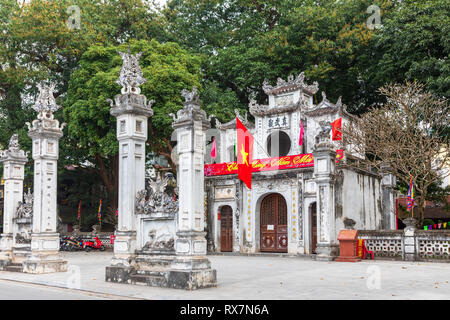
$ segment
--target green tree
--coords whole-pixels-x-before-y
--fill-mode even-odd
[[[274,83],[277,77],[284,77],[304,71],[309,81],[319,81],[322,90],[326,91],[328,96],[336,100],[340,95],[351,111],[362,112],[370,105],[380,100],[370,73],[374,71],[370,67],[376,55],[374,51],[375,42],[373,38],[379,30],[370,30],[366,24],[368,17],[367,8],[371,5],[378,5],[383,12],[390,12],[395,7],[387,0],[374,1],[370,0],[344,1],[323,0],[319,1],[307,0],[302,1],[282,0],[245,0],[185,1],[173,0],[168,2],[168,9],[164,11],[169,24],[168,31],[183,45],[203,54],[204,58],[205,81],[222,92],[229,90],[234,92],[241,108],[246,108],[251,97],[263,103],[266,98],[261,89],[264,78]],[[210,104],[209,100],[205,98],[205,105]]]
[[[140,0],[35,0],[25,3],[14,0],[5,0],[0,3],[0,126],[9,129],[0,134],[0,144],[5,145],[11,133],[19,131],[20,137],[26,139],[22,130],[25,121],[31,120],[36,115],[30,109],[30,105],[37,93],[36,85],[39,81],[48,79],[57,84],[55,95],[61,102],[66,94],[71,73],[78,67],[82,55],[92,43],[113,44],[125,43],[128,39],[148,39],[155,38],[161,41],[165,40],[164,24],[152,2]],[[80,10],[80,28],[69,28],[67,23],[70,17],[74,17],[74,13],[68,10],[70,6],[78,6]]]
[[[80,62],[80,68],[72,73],[64,106],[64,117],[68,125],[68,133],[67,138],[76,149],[71,160],[74,163],[88,162],[92,164],[105,185],[107,193],[112,199],[116,199],[118,183],[118,145],[116,137],[116,119],[110,115],[110,106],[106,100],[120,93],[120,87],[116,82],[123,61],[117,51],[127,52],[127,44],[116,46],[93,45],[84,54]],[[155,40],[149,41],[130,41],[130,49],[132,53],[143,52],[140,62],[144,76],[148,81],[142,85],[142,92],[147,98],[156,100],[153,106],[154,114],[149,123],[149,131],[148,150],[166,157],[173,166],[170,156],[172,145],[170,140],[172,119],[167,115],[178,111],[182,106],[182,101],[180,93],[182,89],[191,89],[194,85],[200,87],[201,74],[200,69],[201,62],[199,57],[190,54],[175,43],[161,44]]]
[[[36,118],[36,113],[31,108],[37,93],[36,85],[39,81],[48,79],[57,84],[55,95],[59,104],[63,104],[67,93],[69,80],[72,72],[78,68],[82,55],[93,43],[106,44],[118,44],[126,42],[129,38],[142,39],[156,38],[161,41],[165,40],[163,17],[157,13],[152,1],[134,0],[35,0],[28,2],[12,0],[1,0],[0,5],[0,128],[0,148],[6,148],[12,133],[18,133],[21,145],[28,152],[31,148],[31,140],[28,136],[25,122],[30,122]],[[68,135],[66,128],[60,144],[59,174],[64,175],[66,165],[81,164],[76,161],[90,157],[86,150],[78,148],[78,142]],[[80,29],[67,24],[69,17],[77,19],[73,11],[68,11],[69,7],[74,5],[80,7]],[[31,179],[32,163],[30,158],[26,179]],[[54,115],[61,120],[64,113],[60,110]],[[91,195],[97,202],[99,197]],[[93,158],[92,165],[97,165]],[[83,195],[77,195],[81,199]]]
[[[450,2],[443,0],[404,0],[398,5],[397,9],[392,11],[382,19],[383,28],[375,35],[376,43],[375,51],[379,53],[379,58],[371,73],[375,82],[379,85],[389,82],[401,83],[405,80],[414,81],[419,81],[426,84],[426,89],[440,96],[450,97],[450,64],[449,60],[450,46],[449,36],[450,32]]]

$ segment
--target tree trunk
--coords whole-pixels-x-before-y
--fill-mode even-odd
[[[95,157],[97,161],[98,167],[97,171],[105,186],[108,194],[107,195],[109,202],[109,207],[113,208],[117,208],[118,204],[117,193],[118,195],[118,155],[113,156],[110,160],[111,168],[107,168],[103,158],[100,154],[96,154]],[[107,214],[115,214],[115,212],[110,212]]]
[[[414,218],[416,218],[420,224],[423,224],[424,216],[424,212],[426,204],[426,200],[423,199],[425,199],[423,195],[419,198],[418,205],[418,216]]]

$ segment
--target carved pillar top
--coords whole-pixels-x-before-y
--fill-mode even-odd
[[[321,122],[321,128],[319,133],[316,137],[316,142],[313,149],[314,165],[314,175],[317,180],[315,182],[321,182],[330,183],[334,182],[335,167],[336,151],[335,151],[330,139],[330,135],[331,125],[327,122]]]
[[[122,86],[121,94],[115,96],[115,105],[111,99],[107,99],[111,106],[110,114],[117,117],[123,114],[133,114],[151,117],[153,114],[152,106],[155,101],[151,99],[147,104],[147,99],[144,95],[140,94],[141,91],[140,86],[148,81],[143,76],[142,70],[139,64],[139,59],[142,55],[142,53],[132,55],[128,47],[128,53],[119,52],[123,60],[123,64],[120,71],[119,79],[115,82]]]
[[[26,151],[20,149],[20,146],[18,142],[18,135],[14,133],[10,139],[9,146],[10,147],[6,150],[0,151],[0,162],[7,162],[9,161],[24,164],[27,162],[28,152],[24,152]]]
[[[315,139],[315,144],[313,148],[314,151],[320,151],[324,150],[333,149],[333,146],[330,139],[330,132],[332,128],[330,122],[326,121],[322,121],[318,124],[320,124],[320,130],[318,134]]]
[[[34,104],[33,108],[38,114],[37,119],[30,124],[28,121],[27,124],[29,131],[28,135],[32,138],[38,136],[57,138],[61,138],[63,135],[62,131],[66,124],[67,123],[63,123],[60,128],[58,119],[54,119],[54,112],[61,108],[56,102],[53,94],[55,86],[55,84],[46,85],[44,82],[38,83],[39,95]]]
[[[206,129],[210,128],[210,123],[211,119],[214,115],[207,116],[206,112],[200,108],[199,98],[198,91],[196,85],[191,92],[185,89],[182,90],[181,95],[185,100],[183,104],[183,109],[178,110],[176,117],[173,113],[169,114],[173,118],[173,122],[172,127],[176,129],[184,127],[190,127],[194,125],[201,125],[202,129],[206,130]]]

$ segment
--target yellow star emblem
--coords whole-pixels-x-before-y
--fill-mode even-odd
[[[245,164],[248,166],[249,165],[248,160],[248,153],[246,153],[244,149],[244,145],[242,143],[241,154],[241,155]]]

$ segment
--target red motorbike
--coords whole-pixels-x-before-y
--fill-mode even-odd
[[[102,251],[106,250],[100,239],[96,236],[95,238],[94,236],[94,241],[88,241],[84,242],[84,248],[87,253],[93,249],[96,249]]]

